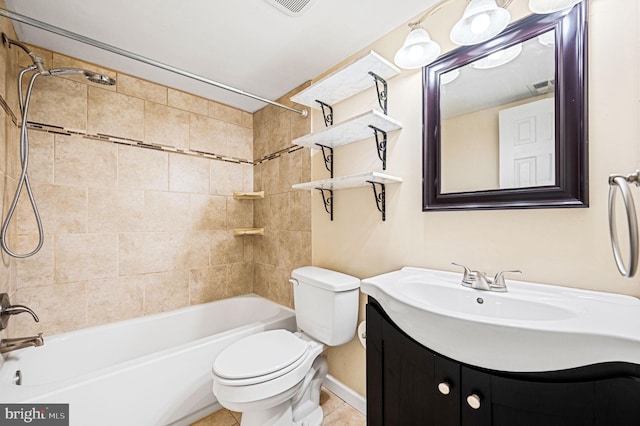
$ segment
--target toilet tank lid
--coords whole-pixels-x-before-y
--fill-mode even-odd
[[[306,266],[292,270],[292,277],[297,280],[327,290],[337,292],[347,291],[356,289],[360,287],[360,279],[352,276],[335,271],[313,266]]]

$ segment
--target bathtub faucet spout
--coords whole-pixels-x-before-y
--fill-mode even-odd
[[[35,336],[26,337],[18,338],[9,338],[0,340],[0,353],[5,353],[24,348],[33,346],[34,347],[40,346],[44,345],[43,333],[39,333]]]

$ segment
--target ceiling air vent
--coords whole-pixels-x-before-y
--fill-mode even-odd
[[[551,92],[555,90],[555,80],[545,80],[540,82],[528,85],[528,88],[532,95],[536,96],[545,94]]]
[[[264,0],[269,4],[275,7],[282,12],[290,16],[300,16],[307,11],[310,7],[317,0]]]

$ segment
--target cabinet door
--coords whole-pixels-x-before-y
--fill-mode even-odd
[[[463,366],[461,368],[461,406],[460,410],[461,414],[461,425],[466,426],[492,426],[492,396],[491,375]],[[517,421],[507,426],[522,426]]]
[[[622,377],[598,381],[596,384],[596,426],[637,426],[640,422],[640,406],[639,402],[640,390],[640,379],[633,377]]]
[[[522,380],[509,379],[497,376],[491,376],[491,395],[492,425],[497,426],[585,426],[594,424],[595,399],[594,382],[557,383],[537,382]],[[621,426],[616,422],[608,424],[610,426]]]
[[[376,306],[371,303],[367,305],[367,422],[369,426],[379,425],[394,426],[459,426],[459,366],[453,362],[437,358],[433,353],[407,336],[381,314]],[[450,386],[450,391],[447,396],[438,390],[438,384],[446,381]]]

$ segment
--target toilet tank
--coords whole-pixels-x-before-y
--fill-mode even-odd
[[[296,269],[292,272],[292,282],[294,286],[294,301],[297,325],[300,330],[311,337],[327,345],[335,346],[347,343],[353,339],[356,329],[359,304],[359,294],[360,280],[352,276],[330,270],[312,266],[307,266]]]

